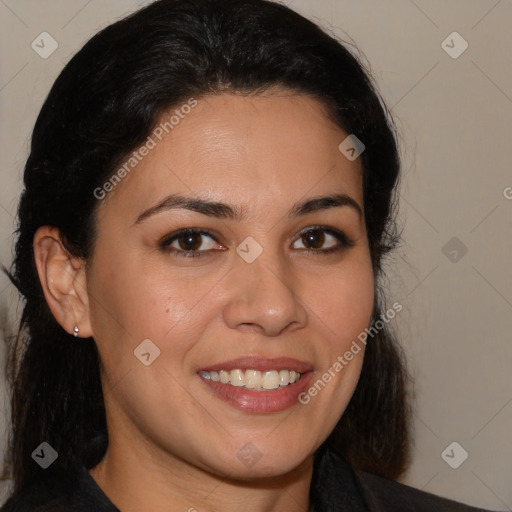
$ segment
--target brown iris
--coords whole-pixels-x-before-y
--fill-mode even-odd
[[[202,235],[198,233],[190,233],[182,235],[178,239],[180,248],[186,251],[197,251],[202,243]]]
[[[304,243],[314,249],[318,249],[322,247],[325,241],[325,233],[321,230],[311,230],[301,236]]]

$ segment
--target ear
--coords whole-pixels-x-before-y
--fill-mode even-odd
[[[33,247],[36,266],[46,301],[56,320],[66,332],[73,334],[75,325],[79,327],[79,337],[91,337],[92,333],[89,316],[89,303],[85,267],[85,260],[72,256],[63,245],[59,230],[52,226],[41,226],[34,235]]]

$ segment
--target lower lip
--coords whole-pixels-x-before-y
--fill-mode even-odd
[[[244,387],[237,387],[230,384],[225,384],[206,379],[200,376],[201,380],[211,389],[216,396],[231,405],[241,410],[256,413],[269,413],[282,411],[298,403],[298,396],[307,388],[308,384],[311,379],[313,372],[308,372],[303,374],[300,380],[281,389],[262,391],[255,391],[247,389]]]

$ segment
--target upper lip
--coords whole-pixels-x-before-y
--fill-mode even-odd
[[[281,370],[293,370],[300,373],[304,373],[312,371],[313,367],[310,363],[287,357],[282,357],[274,358],[259,356],[245,356],[239,358],[228,360],[203,367],[198,371],[214,371],[240,369],[250,369],[262,371]]]

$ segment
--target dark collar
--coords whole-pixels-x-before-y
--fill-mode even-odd
[[[343,459],[330,450],[321,448],[315,455],[313,475],[310,491],[310,500],[313,505],[315,512],[369,512],[372,510],[367,507],[365,499],[354,471]]]

